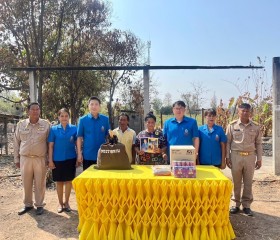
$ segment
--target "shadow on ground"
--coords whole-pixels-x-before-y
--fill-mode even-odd
[[[253,217],[249,217],[241,213],[230,215],[230,220],[236,236],[236,240],[280,240],[280,227],[279,229],[280,218],[275,216],[269,215],[255,211]]]

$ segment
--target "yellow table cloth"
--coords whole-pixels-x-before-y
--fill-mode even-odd
[[[78,207],[79,219],[78,231],[80,232],[80,239],[101,240],[136,240],[140,239],[147,240],[163,240],[167,239],[182,240],[221,240],[234,239],[235,235],[229,220],[229,205],[232,188],[232,184],[230,180],[224,176],[220,170],[211,166],[197,166],[197,177],[193,179],[187,178],[182,179],[169,176],[154,176],[152,172],[151,166],[146,166],[134,165],[132,170],[97,170],[91,167],[73,180],[73,184],[76,194]]]

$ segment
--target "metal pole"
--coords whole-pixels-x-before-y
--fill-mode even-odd
[[[149,96],[149,71],[148,69],[144,69],[143,71],[144,79],[144,118],[147,115],[150,109]],[[143,122],[144,124],[144,121]]]
[[[29,71],[29,94],[30,102],[36,102],[37,100],[37,89],[35,77],[35,71]]]
[[[279,125],[280,119],[280,57],[274,57],[273,60],[273,129],[272,133],[273,141],[273,156],[274,174],[276,175],[280,175],[280,147],[279,149],[280,143],[280,123]]]
[[[7,133],[7,125],[8,121],[7,118],[4,118],[4,138],[5,140],[4,141],[6,142],[5,147],[5,152],[7,156],[9,153],[8,151],[9,141]]]
[[[160,113],[161,125],[161,129],[163,129],[163,115],[161,111]]]
[[[204,110],[206,109],[202,108],[201,111],[202,125],[204,125]]]

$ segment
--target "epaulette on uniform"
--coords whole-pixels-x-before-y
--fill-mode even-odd
[[[232,121],[231,120],[230,124],[233,124],[237,122],[239,120],[237,119]]]
[[[40,118],[40,120],[41,120],[49,124],[51,124],[49,120]]]
[[[254,121],[251,122],[257,126],[259,126],[259,123]]]
[[[27,119],[23,119],[21,120],[16,124],[19,125],[25,121]]]

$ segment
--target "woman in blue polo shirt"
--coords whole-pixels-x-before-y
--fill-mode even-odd
[[[70,212],[69,199],[71,191],[72,185],[72,181],[75,177],[77,161],[76,148],[76,143],[77,127],[73,125],[69,124],[70,115],[68,109],[62,108],[58,113],[58,117],[60,124],[51,127],[48,139],[49,145],[49,168],[52,169],[53,180],[56,182],[57,193],[59,202],[58,213],[65,211]],[[65,185],[65,199],[63,202],[63,188]]]
[[[199,128],[199,138],[200,142],[199,151],[199,163],[202,165],[213,165],[222,169],[226,168],[225,157],[225,150],[227,139],[225,135],[224,131],[222,127],[215,124],[216,116],[216,111],[213,109],[207,109],[204,114],[205,118],[206,124],[200,127]]]

